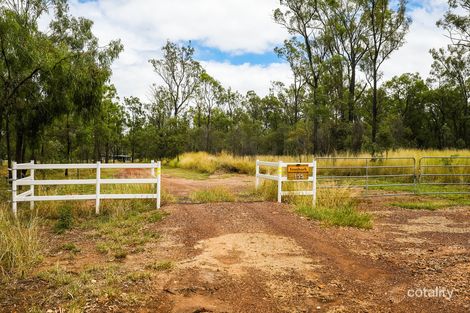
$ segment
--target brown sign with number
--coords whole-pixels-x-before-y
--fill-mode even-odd
[[[303,165],[297,164],[299,165],[288,165],[287,168],[287,179],[290,180],[308,180],[309,174],[309,166],[307,165]]]

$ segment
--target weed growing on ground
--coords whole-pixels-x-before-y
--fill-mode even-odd
[[[328,189],[318,191],[317,205],[313,206],[310,197],[294,197],[298,200],[293,200],[297,211],[301,214],[321,222],[327,226],[344,226],[365,229],[371,229],[373,224],[372,221],[372,217],[369,213],[360,212],[357,207],[357,201],[351,190],[345,189]]]
[[[171,270],[174,266],[174,264],[170,261],[160,261],[162,262],[157,262],[150,264],[146,265],[146,268],[149,269],[157,271],[164,271]]]
[[[265,180],[260,185],[255,191],[255,193],[261,200],[266,201],[277,201],[277,195],[278,187],[277,183],[278,182]]]
[[[365,229],[372,229],[372,222],[370,214],[360,212],[354,207],[346,206],[333,208],[316,206],[317,207],[307,206],[301,206],[297,208],[300,213],[310,218],[320,221],[328,226],[345,226],[358,228]]]
[[[64,206],[59,209],[59,216],[54,227],[54,231],[58,234],[62,234],[67,230],[71,229],[73,224],[73,217],[72,210],[70,206]]]
[[[144,271],[136,271],[134,272],[128,273],[126,276],[126,280],[133,282],[141,282],[146,281],[151,279],[152,275],[150,272]]]
[[[66,251],[69,251],[75,254],[81,252],[81,251],[75,244],[71,243],[65,243],[67,244],[63,244],[61,248]]]

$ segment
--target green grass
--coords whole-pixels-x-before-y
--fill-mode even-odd
[[[196,170],[181,168],[165,167],[162,169],[162,173],[170,176],[180,178],[192,180],[205,180],[209,179],[210,174],[209,173],[194,171]]]
[[[434,211],[440,209],[449,208],[459,206],[470,206],[470,198],[460,195],[437,195],[433,196],[427,196],[432,199],[426,200],[422,199],[411,202],[411,201],[397,202],[389,204],[392,206],[413,210],[427,210]]]
[[[331,208],[319,206],[314,207],[310,206],[301,206],[297,207],[297,211],[303,215],[321,222],[327,226],[335,226],[352,227],[364,229],[372,229],[372,219],[370,214],[359,212],[356,208],[349,206]]]
[[[89,230],[92,236],[100,238],[95,248],[101,253],[113,255],[116,260],[120,260],[126,258],[128,254],[135,253],[142,251],[143,247],[146,243],[159,238],[160,234],[149,228],[150,225],[163,219],[166,214],[159,210],[147,212],[138,212],[128,211],[119,216],[105,216],[99,217],[94,220],[90,220],[81,226],[86,230]]]
[[[190,198],[192,202],[199,203],[204,203],[227,202],[233,202],[236,200],[234,195],[226,189],[221,187],[216,187],[218,188],[214,188],[197,191],[190,194]]]
[[[69,206],[64,206],[59,208],[59,214],[58,219],[54,225],[54,229],[55,233],[59,234],[63,234],[66,231],[72,228],[73,222],[73,217],[72,208]]]
[[[346,189],[334,189],[318,190],[317,197],[317,202],[315,206],[312,205],[312,197],[301,196],[287,198],[294,206],[297,212],[309,218],[320,221],[325,226],[352,227],[362,229],[371,229],[373,225],[372,215],[362,212],[358,208],[358,203],[357,196],[354,191],[344,188]]]
[[[447,208],[455,205],[455,204],[447,202],[438,201],[436,202],[404,202],[392,203],[391,206],[399,207],[401,208],[413,210],[426,210],[433,211],[444,208]]]
[[[149,269],[157,271],[164,271],[171,270],[174,266],[174,264],[170,261],[160,261],[162,262],[157,262],[147,265],[146,268]]]
[[[76,246],[75,244],[71,243],[65,243],[67,244],[63,244],[61,248],[63,249],[61,250],[69,251],[75,254],[81,252],[81,249]]]
[[[39,278],[45,281],[50,285],[56,288],[59,287],[71,284],[74,280],[74,279],[73,275],[67,272],[64,268],[59,266],[59,265],[54,266],[56,267],[41,272],[37,275],[38,277]]]

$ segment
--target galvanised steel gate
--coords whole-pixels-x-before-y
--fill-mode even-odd
[[[470,157],[458,156],[443,157],[435,156],[427,156],[419,159],[419,168],[418,185],[424,190],[419,190],[419,194],[470,194]]]
[[[425,156],[418,159],[411,157],[332,157],[316,158],[317,164],[317,188],[321,189],[336,188],[354,188],[364,190],[367,196],[392,196],[422,194],[470,194],[470,157],[464,156],[434,157]]]

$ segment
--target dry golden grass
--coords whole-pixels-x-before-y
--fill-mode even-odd
[[[17,219],[13,218],[5,205],[0,205],[0,276],[18,276],[22,277],[35,265],[40,261],[41,255],[41,247],[39,235],[39,226],[37,217],[25,216],[21,216]]]
[[[169,161],[168,165],[181,168],[194,170],[200,172],[213,174],[218,171],[251,174],[255,174],[255,161],[258,159],[263,161],[304,162],[310,162],[314,159],[314,155],[304,155],[299,157],[289,156],[260,155],[258,156],[236,156],[226,153],[212,155],[205,152],[191,152],[184,153],[176,159]],[[463,156],[470,157],[470,150],[428,150],[406,149],[387,152],[382,157],[391,159],[387,160],[378,159],[374,161],[370,154],[364,153],[356,155],[347,153],[328,156],[328,157],[349,158],[368,158],[369,165],[387,165],[391,164],[398,165],[413,165],[413,160],[394,160],[391,158],[402,158],[409,157],[417,159],[425,156],[440,157]],[[364,166],[366,160],[342,159],[335,160],[323,160],[319,161],[319,166],[327,166],[333,164],[336,166]],[[427,163],[444,163],[449,161],[441,159],[436,159]],[[377,173],[387,173],[390,169],[377,170]],[[451,161],[457,164],[464,162],[456,159]]]

